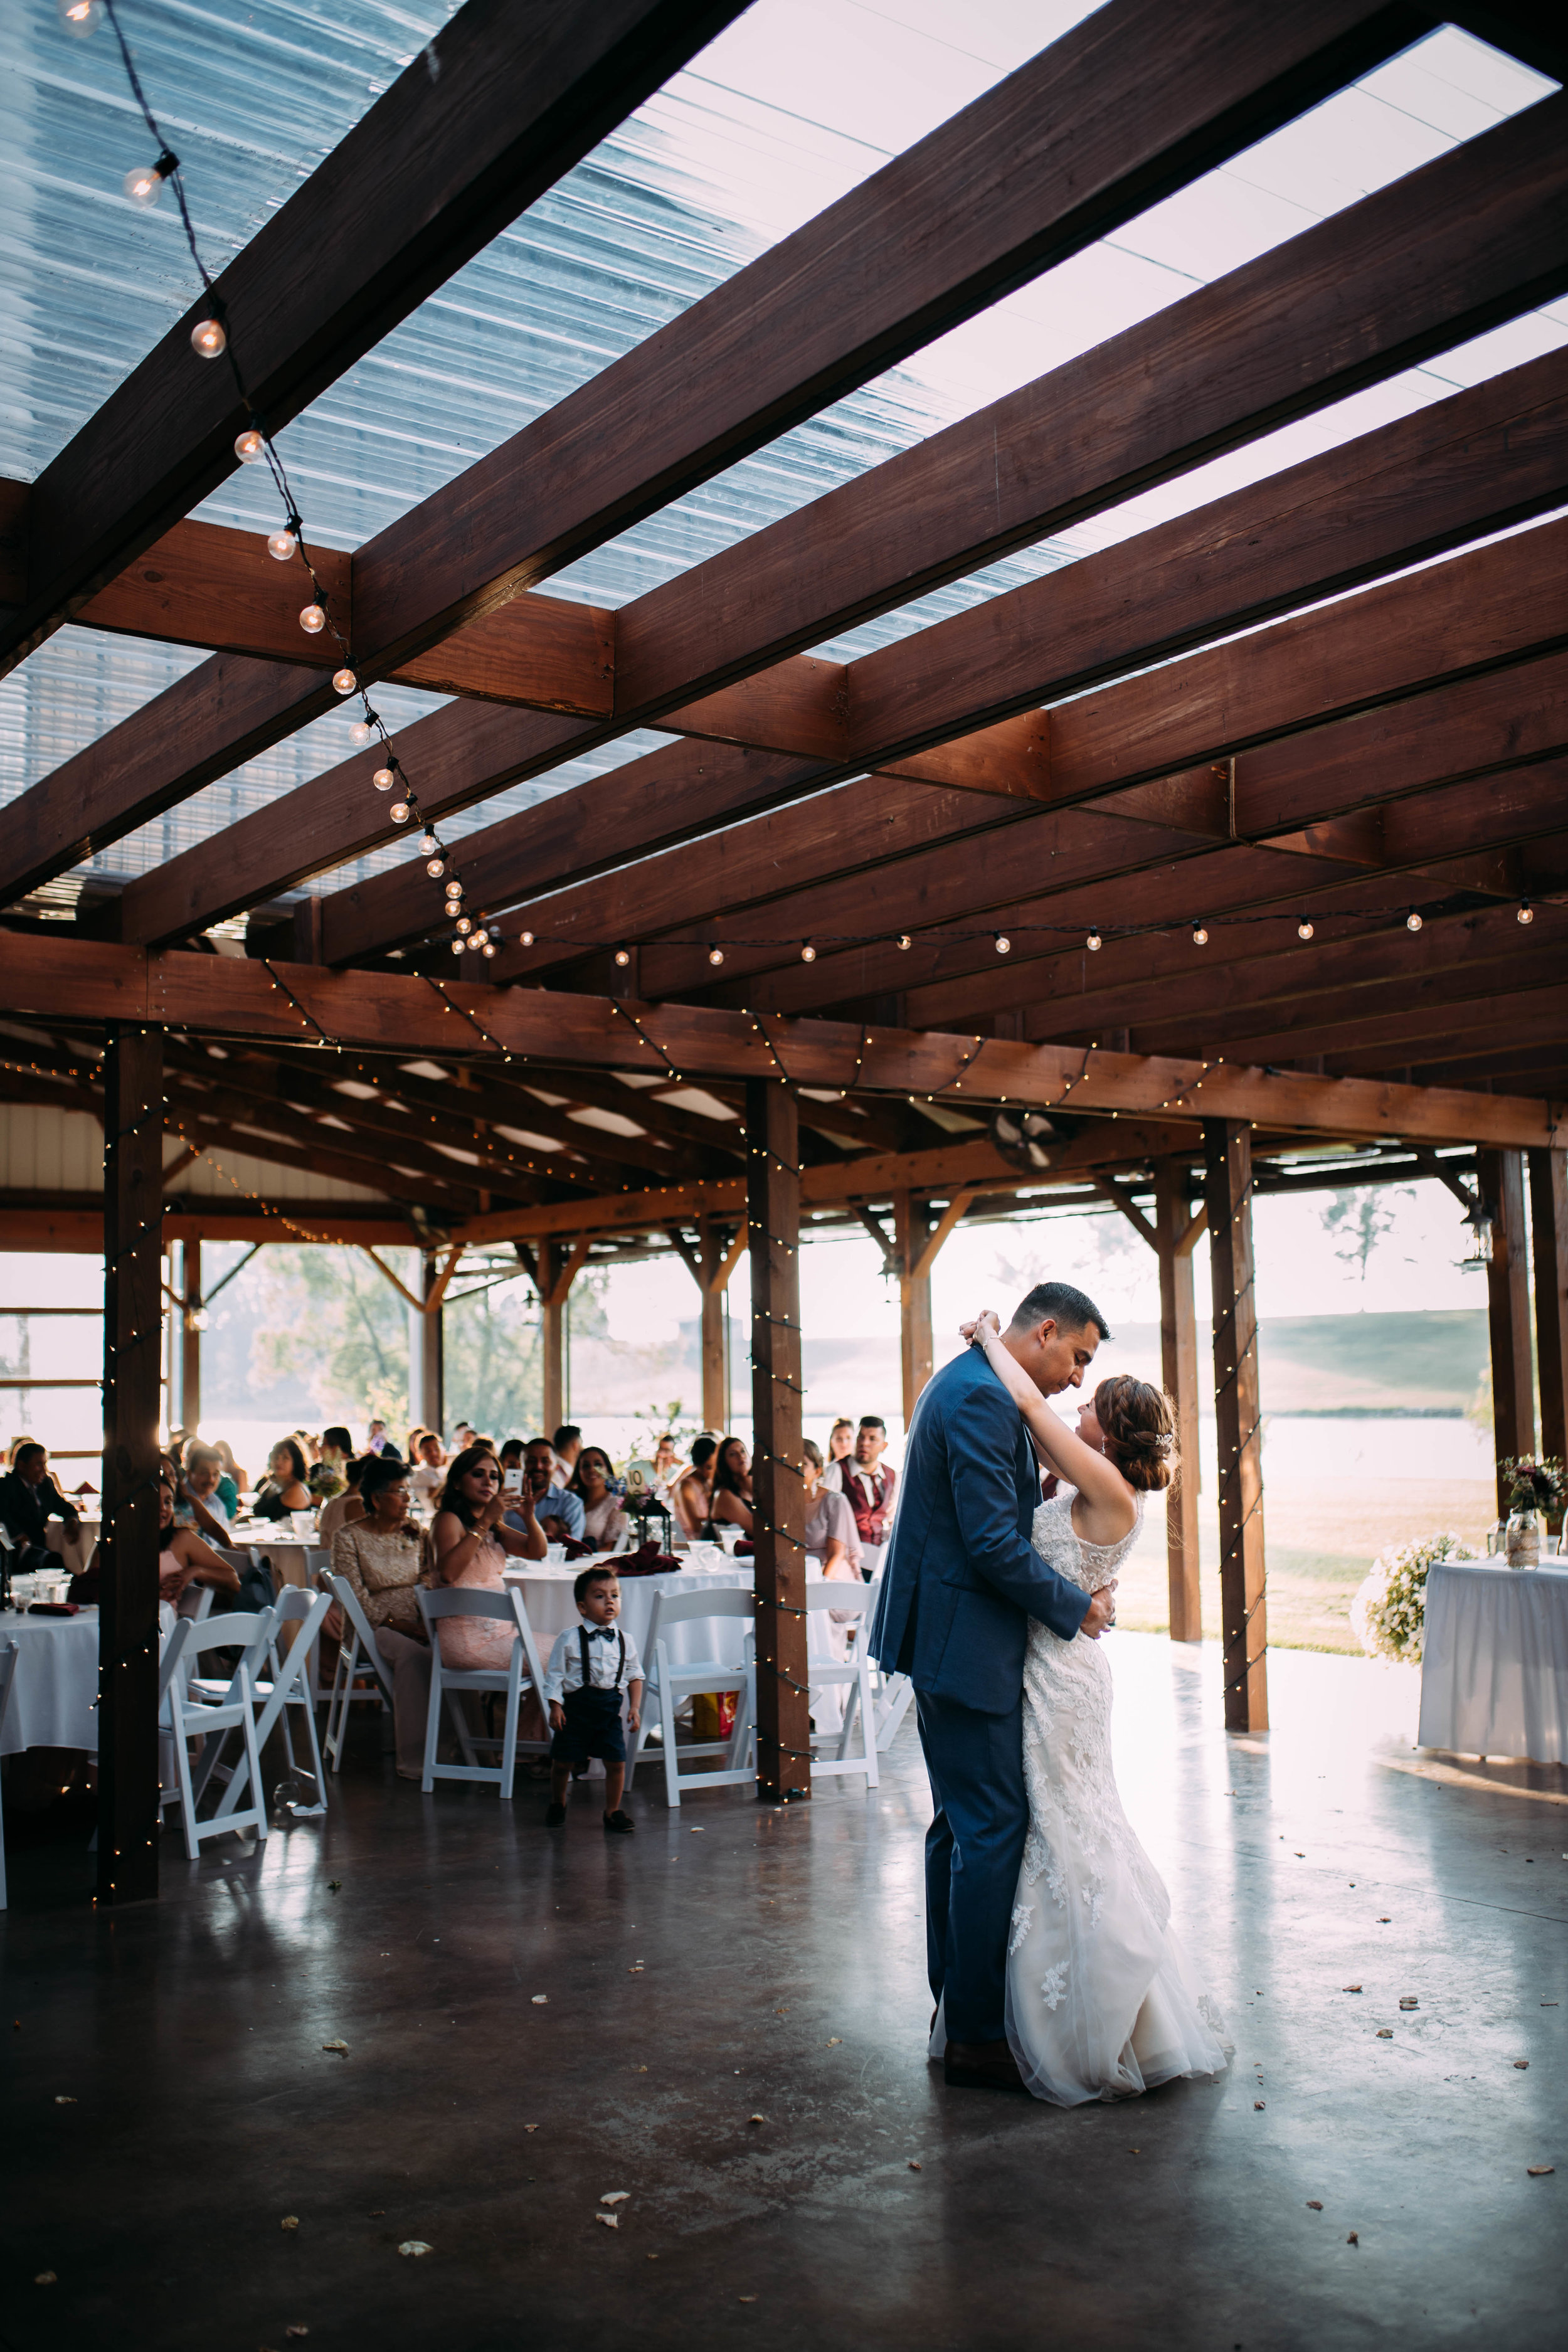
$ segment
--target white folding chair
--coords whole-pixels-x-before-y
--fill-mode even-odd
[[[649,1632],[649,1654],[641,1720],[626,1777],[628,1790],[649,1735],[657,1705],[663,1746],[663,1762],[668,1800],[672,1809],[680,1806],[680,1790],[754,1784],[755,1771],[750,1754],[755,1716],[754,1601],[751,1591],[717,1587],[699,1593],[656,1593]],[[742,1665],[738,1668],[713,1657],[674,1664],[669,1657],[667,1635],[675,1624],[738,1619],[747,1621]],[[675,1717],[679,1707],[693,1695],[737,1693],[735,1725],[727,1740],[689,1743],[677,1754]],[[681,1763],[715,1755],[726,1759],[722,1769],[690,1772],[680,1769]]]
[[[842,1661],[811,1658],[806,1670],[812,1693],[824,1688],[847,1691],[840,1729],[812,1735],[814,1748],[811,1768],[814,1778],[864,1771],[868,1789],[879,1786],[871,1667],[865,1643],[874,1590],[861,1582],[823,1578],[807,1581],[805,1597],[807,1612],[835,1612],[841,1617],[852,1615],[858,1620],[854,1656]],[[849,1745],[858,1711],[861,1727],[861,1753],[852,1755]],[[815,1751],[816,1742],[837,1741],[830,1756],[818,1756]]]
[[[14,1639],[0,1649],[0,1740],[2,1740],[12,1690],[14,1685],[20,1648],[19,1643]],[[0,1812],[0,1910],[7,1906],[3,1812]]]
[[[331,1689],[328,1694],[328,1717],[324,1749],[334,1774],[340,1773],[350,1706],[357,1700],[367,1700],[390,1711],[395,1701],[392,1672],[381,1656],[374,1635],[358,1597],[349,1580],[330,1571],[322,1571],[321,1584],[342,1611],[345,1622]]]
[[[183,1662],[186,1639],[195,1620],[175,1616],[166,1638],[162,1643],[159,1671],[157,1723],[159,1745],[160,1820],[166,1807],[180,1801],[178,1772],[174,1759],[177,1732],[174,1706],[169,1697],[170,1687]],[[91,1847],[96,1850],[96,1831]]]
[[[287,1587],[279,1597],[266,1650],[269,1679],[256,1679],[251,1694],[256,1711],[255,1734],[258,1752],[263,1751],[274,1727],[280,1727],[290,1772],[297,1769],[289,1720],[290,1708],[302,1713],[310,1752],[315,1784],[324,1807],[326,1792],[324,1770],[310,1691],[310,1661],[331,1603],[325,1593],[311,1594],[300,1588]],[[224,1819],[233,1812],[242,1783],[237,1772],[229,1780],[214,1819]],[[284,1622],[296,1622],[300,1629],[291,1646],[280,1660],[277,1632]],[[192,1683],[189,1689],[205,1699],[210,1690],[223,1686]]]
[[[187,1619],[183,1654],[171,1669],[167,1685],[180,1800],[188,1858],[197,1860],[202,1839],[250,1826],[263,1842],[268,1833],[256,1732],[255,1685],[266,1660],[276,1617],[275,1609],[255,1613],[231,1612],[200,1624]],[[230,1810],[220,1816],[198,1821],[195,1801],[216,1772],[222,1741],[213,1736],[239,1728],[244,1759],[234,1768]],[[226,1683],[215,1677],[204,1683],[190,1671],[203,1652],[239,1647],[243,1654]],[[197,1736],[205,1741],[197,1780],[194,1785],[187,1742]],[[251,1801],[243,1811],[237,1804],[241,1787],[247,1787]]]
[[[535,1752],[548,1750],[548,1740],[519,1741],[517,1730],[522,1691],[530,1688],[542,1699],[543,1672],[521,1592],[514,1587],[500,1593],[468,1588],[429,1589],[420,1586],[416,1596],[431,1638],[432,1664],[422,1789],[429,1794],[437,1778],[494,1784],[502,1801],[511,1798],[516,1758],[520,1744]],[[499,1620],[510,1624],[516,1633],[505,1668],[457,1669],[442,1662],[441,1625],[456,1617]],[[458,1696],[465,1692],[506,1694],[505,1734],[500,1741],[470,1733]],[[438,1763],[437,1755],[443,1700],[447,1698],[464,1761],[458,1765]],[[500,1748],[500,1766],[479,1765],[476,1751],[479,1748]]]

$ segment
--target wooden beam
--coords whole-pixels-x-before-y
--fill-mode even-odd
[[[797,1108],[786,1085],[760,1076],[747,1086],[748,1169],[747,1212],[752,1275],[752,1460],[755,1529],[757,1788],[760,1800],[776,1804],[812,1794],[805,1593],[805,1505],[802,1433],[803,1377],[799,1282],[800,1200]]]
[[[589,23],[565,0],[469,0],[218,277],[216,290],[253,408],[275,431],[286,424],[574,164],[740,11],[728,0],[605,0]],[[19,660],[90,593],[237,468],[233,439],[250,418],[227,364],[193,364],[190,332],[210,306],[203,299],[163,338],[37,479],[28,502],[29,580],[26,599],[0,632],[0,656]]]
[[[1237,1121],[1205,1118],[1206,1193],[1214,1307],[1214,1370],[1217,1432],[1220,1572],[1225,1720],[1227,1731],[1257,1732],[1268,1729],[1266,1581],[1257,1309],[1251,1212],[1253,1181],[1249,1129]]]
[[[568,1381],[567,1346],[567,1318],[571,1287],[588,1254],[592,1235],[580,1234],[567,1250],[552,1239],[541,1239],[538,1253],[542,1368],[542,1414],[548,1438],[565,1419]]]
[[[767,572],[758,595],[698,567],[673,606],[664,591],[618,616],[635,663],[616,678],[616,725],[647,722],[721,677],[763,667],[792,646],[822,641],[861,613],[887,609],[1013,545],[1037,539],[1079,516],[1384,372],[1544,295],[1541,275],[1558,267],[1541,229],[1552,127],[1531,115],[1528,131],[1510,123],[1491,136],[1512,146],[1471,142],[1404,186],[1394,218],[1386,193],[1299,241],[1282,264],[1273,257],[1194,298],[1202,316],[1179,304],[1154,327],[1114,341],[1098,373],[1085,362],[1046,381],[1029,404],[971,421],[962,444],[924,458],[918,480],[892,467],[876,469],[879,489],[835,493],[857,500],[853,514],[823,503],[795,532],[747,551]],[[430,813],[460,806],[563,754],[541,730],[507,730],[508,751],[487,770],[459,722],[437,719],[413,753],[443,780]],[[300,803],[268,837],[258,831],[244,841],[251,899],[269,895],[254,876],[277,866],[284,839],[293,878],[350,856],[357,794],[326,807],[319,794],[309,830],[300,830]],[[467,555],[500,516],[524,512],[538,521],[541,470],[529,457],[521,502],[468,481],[432,503],[451,532],[454,504],[464,509],[455,541]],[[585,431],[571,400],[541,427],[569,426],[562,496],[601,498],[608,478],[598,464],[584,493],[579,488],[580,451],[625,444],[647,464],[646,436]],[[408,549],[389,569],[438,598],[443,555],[430,513],[409,523],[426,537],[417,562]],[[574,397],[576,404],[614,402],[616,378],[687,326],[680,320]],[[713,330],[729,298],[743,299],[750,270],[688,316]],[[374,607],[375,548],[355,568],[360,617]],[[685,419],[691,381],[717,385],[723,373],[696,367],[668,415]],[[198,928],[200,886],[184,879],[171,892]],[[134,822],[123,786],[114,818],[104,798],[95,829]],[[1184,21],[1184,55],[1202,49],[1202,33],[1190,12]],[[1101,11],[1096,39],[1135,9]],[[1022,170],[1008,187],[1008,205],[1020,205],[1028,179]],[[1068,82],[1058,81],[1040,120],[1066,101]],[[133,771],[134,736],[121,745],[125,778]],[[756,353],[755,304],[746,314],[748,351]],[[997,530],[976,537],[976,514],[997,517]],[[599,736],[580,729],[570,748],[585,750]],[[816,552],[796,542],[803,531],[816,534]],[[721,615],[730,635],[715,661]],[[398,919],[385,911],[380,929],[395,934]],[[368,646],[362,641],[355,657],[368,675]],[[932,224],[921,206],[921,236],[930,243]],[[1108,414],[1125,429],[1107,438]],[[886,251],[885,240],[854,249]],[[1061,67],[1060,44],[1047,58]]]
[[[1538,1150],[1529,1153],[1529,1166],[1533,1263],[1536,1352],[1540,1395],[1541,1451],[1546,1457],[1563,1461],[1568,1458],[1568,1154],[1562,1150]],[[1553,1514],[1553,1532],[1560,1530],[1563,1514]]]
[[[706,1430],[723,1432],[729,1424],[731,1383],[725,1301],[730,1276],[748,1239],[748,1228],[743,1218],[727,1248],[723,1228],[706,1216],[699,1219],[700,1252],[694,1273],[699,1284],[700,1301],[700,1337],[702,1421]]]
[[[1198,1643],[1202,1641],[1201,1559],[1198,1505],[1200,1476],[1197,1333],[1192,1252],[1203,1220],[1190,1213],[1186,1170],[1169,1158],[1156,1162],[1154,1225],[1159,1265],[1163,1383],[1173,1405],[1178,1464],[1165,1496],[1169,1629],[1172,1641]]]
[[[973,1188],[957,1192],[942,1212],[935,1225],[927,1236],[913,1267],[914,1280],[928,1282],[937,1256],[976,1196]]]
[[[163,1038],[155,1024],[114,1023],[107,1034],[103,1065],[105,1107],[102,1525],[99,1548],[100,1633],[98,1901],[108,1907],[154,1897],[158,1891],[159,1430],[163,1328],[162,1257]]]
[[[202,1324],[195,1319],[203,1314],[201,1240],[194,1236],[181,1244],[184,1258],[180,1323],[181,1361],[180,1399],[180,1423],[191,1435],[196,1434],[202,1410]],[[161,1185],[166,1189],[170,1171],[161,1171]]]
[[[1535,1453],[1535,1415],[1522,1154],[1515,1150],[1484,1151],[1479,1158],[1480,1186],[1492,1213],[1491,1255],[1487,1268],[1492,1388],[1492,1417],[1499,1516],[1506,1516],[1510,1481],[1500,1468],[1501,1462]]]
[[[438,1268],[438,1253],[427,1248],[421,1252],[421,1299],[417,1308],[410,1308],[408,1328],[410,1368],[410,1425],[427,1427],[442,1434],[445,1427],[444,1397],[444,1324],[442,1303],[455,1257],[450,1260],[445,1275]]]
[[[1097,1179],[1096,1188],[1103,1197],[1116,1208],[1148,1245],[1158,1250],[1161,1244],[1157,1229],[1136,1205],[1125,1188],[1111,1177],[1102,1176]]]

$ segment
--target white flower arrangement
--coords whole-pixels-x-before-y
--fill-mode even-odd
[[[1377,1557],[1351,1604],[1350,1622],[1366,1654],[1402,1663],[1419,1663],[1423,1653],[1426,1581],[1429,1569],[1436,1561],[1470,1559],[1477,1557],[1453,1530],[1443,1530],[1402,1545]]]

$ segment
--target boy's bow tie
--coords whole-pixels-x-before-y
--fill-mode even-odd
[[[614,1639],[614,1628],[607,1626],[591,1626],[586,1629],[590,1639],[603,1639],[608,1641]]]

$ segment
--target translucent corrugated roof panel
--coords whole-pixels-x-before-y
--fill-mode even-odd
[[[279,436],[312,535],[351,548],[372,536],[1090,11],[1013,0],[763,0]],[[1527,104],[1551,85],[1468,37],[1446,28],[1244,155],[573,566],[552,590],[615,606],[668,578]],[[67,41],[52,11],[35,5],[0,19],[0,163],[7,208],[0,236],[0,300],[19,363],[0,398],[0,473],[35,474],[190,300],[194,287],[171,207],[138,212],[119,191],[145,146],[108,37]],[[293,189],[450,12],[346,0],[327,9],[262,0],[242,16],[168,0],[123,0],[122,15],[153,102],[180,155],[204,247],[220,263]],[[845,658],[948,614],[1563,339],[1568,309],[1561,305],[1005,561],[824,647]],[[0,685],[0,799],[9,798],[193,667],[199,655],[68,628]],[[346,753],[348,717],[333,713],[94,859],[95,871],[132,876],[292,789]],[[456,836],[651,746],[640,734],[507,793],[444,827]],[[269,528],[275,520],[259,468],[239,472],[197,510],[208,520]],[[377,704],[400,724],[438,705],[438,698],[381,688]],[[400,841],[338,879],[406,856]]]

